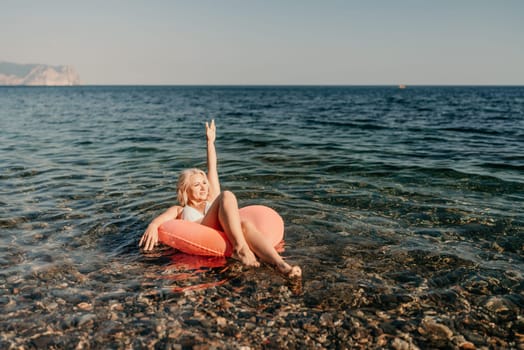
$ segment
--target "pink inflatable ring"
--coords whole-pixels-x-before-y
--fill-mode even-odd
[[[224,232],[197,223],[176,219],[178,220],[170,220],[162,224],[158,230],[160,243],[161,242],[183,252],[188,254],[208,256],[222,256],[229,257],[232,253],[232,246]],[[260,205],[253,205],[239,209],[241,219],[250,221],[264,236],[268,238],[275,247],[282,241],[284,233],[284,222],[280,215],[274,210],[268,207]]]

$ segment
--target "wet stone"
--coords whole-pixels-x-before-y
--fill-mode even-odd
[[[384,322],[380,324],[380,328],[386,333],[393,335],[398,334],[396,333],[400,331],[406,326],[407,322],[402,320],[391,320],[393,321]]]
[[[430,317],[425,317],[422,321],[417,331],[423,336],[427,338],[432,345],[437,346],[443,346],[449,342],[453,335],[453,332],[445,325]]]
[[[89,323],[93,322],[96,318],[97,316],[94,314],[87,314],[83,315],[78,318],[77,317],[76,323],[78,327],[81,327]]]
[[[477,349],[474,343],[467,341],[463,341],[458,344],[459,349],[464,350],[475,350]]]
[[[77,307],[81,310],[88,311],[93,310],[93,306],[91,303],[83,302],[82,302],[77,305]]]
[[[330,313],[324,313],[320,316],[319,323],[322,327],[332,327],[333,325],[333,315]]]
[[[89,295],[83,295],[80,291],[72,289],[59,289],[57,290],[53,290],[51,293],[52,295],[65,301],[68,303],[75,304],[75,305],[83,302],[87,302],[91,299]]]
[[[391,346],[392,348],[396,350],[418,350],[419,348],[413,344],[403,339],[399,338],[396,338],[392,341]]]
[[[39,349],[44,349],[51,348],[58,345],[60,340],[58,336],[54,335],[40,335],[42,336],[38,336],[31,340],[32,345],[36,348]]]
[[[519,308],[515,306],[512,302],[506,299],[496,296],[495,297],[491,297],[484,303],[484,307],[491,312],[496,315],[497,319],[502,320],[510,320],[515,319],[519,311]]]

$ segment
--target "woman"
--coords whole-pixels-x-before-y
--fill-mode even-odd
[[[256,228],[253,224],[240,218],[236,196],[230,191],[221,192],[218,175],[216,150],[214,144],[216,136],[216,129],[214,119],[210,124],[206,122],[207,151],[207,175],[199,169],[189,169],[182,172],[179,178],[177,186],[177,196],[180,206],[173,206],[152,221],[147,228],[139,243],[147,251],[153,249],[158,242],[158,227],[163,223],[174,218],[198,222],[202,224],[225,232],[233,247],[232,257],[249,266],[259,267],[256,255],[263,261],[273,265],[284,275],[291,278],[300,278],[302,273],[300,267],[292,266],[285,262],[275,249]]]

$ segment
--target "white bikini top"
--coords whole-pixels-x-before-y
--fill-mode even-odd
[[[200,222],[208,211],[211,206],[211,203],[207,202],[206,201],[206,206],[203,214],[196,209],[190,206],[186,205],[183,209],[181,218],[184,220],[194,222]]]

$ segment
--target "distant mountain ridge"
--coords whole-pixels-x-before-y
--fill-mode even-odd
[[[58,86],[66,86],[81,85],[81,83],[79,75],[73,67],[69,65],[61,65],[55,66],[44,64],[22,64],[7,62],[0,62],[0,85],[5,85]]]

